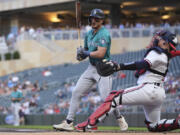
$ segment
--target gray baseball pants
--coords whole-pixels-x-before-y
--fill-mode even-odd
[[[67,117],[68,120],[72,120],[73,122],[76,113],[78,109],[79,105],[81,101],[81,99],[85,94],[90,92],[92,87],[95,83],[98,83],[98,87],[101,99],[104,100],[108,96],[112,89],[112,76],[104,77],[100,76],[97,72],[96,67],[90,64],[89,64],[88,68],[85,71],[81,76],[78,81],[76,85],[74,90],[73,90],[71,99],[70,104],[69,111]],[[117,113],[118,111],[114,114],[119,115],[118,113]]]

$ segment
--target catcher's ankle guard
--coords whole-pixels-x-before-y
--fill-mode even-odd
[[[75,127],[76,130],[83,130],[85,132],[87,130],[97,130],[99,128],[96,126],[92,126],[88,125],[88,121],[84,121],[86,122],[83,122],[79,124],[78,123]]]
[[[85,129],[88,125],[88,121],[87,121],[80,123],[75,126],[76,131],[77,130],[81,130],[85,131]]]
[[[159,122],[154,124],[150,122],[149,123],[146,119],[145,122],[149,131],[154,132],[160,132],[169,131],[177,129],[180,129],[180,115],[178,118],[174,119],[167,120],[167,119],[160,120]]]

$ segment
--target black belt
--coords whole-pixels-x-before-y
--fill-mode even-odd
[[[143,84],[153,84],[157,86],[161,86],[161,83],[151,82],[147,83],[149,82]]]
[[[162,84],[160,83],[154,83],[154,85],[159,86]]]

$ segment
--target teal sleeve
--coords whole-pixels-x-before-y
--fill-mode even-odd
[[[110,36],[106,34],[104,34],[99,38],[98,45],[99,46],[104,47],[108,47],[109,46],[111,41],[110,40]]]

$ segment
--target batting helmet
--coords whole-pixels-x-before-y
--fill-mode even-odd
[[[104,19],[105,17],[103,10],[99,9],[93,9],[90,14],[89,18],[88,19],[89,24],[91,24],[91,18],[94,18],[92,17],[100,19]]]

